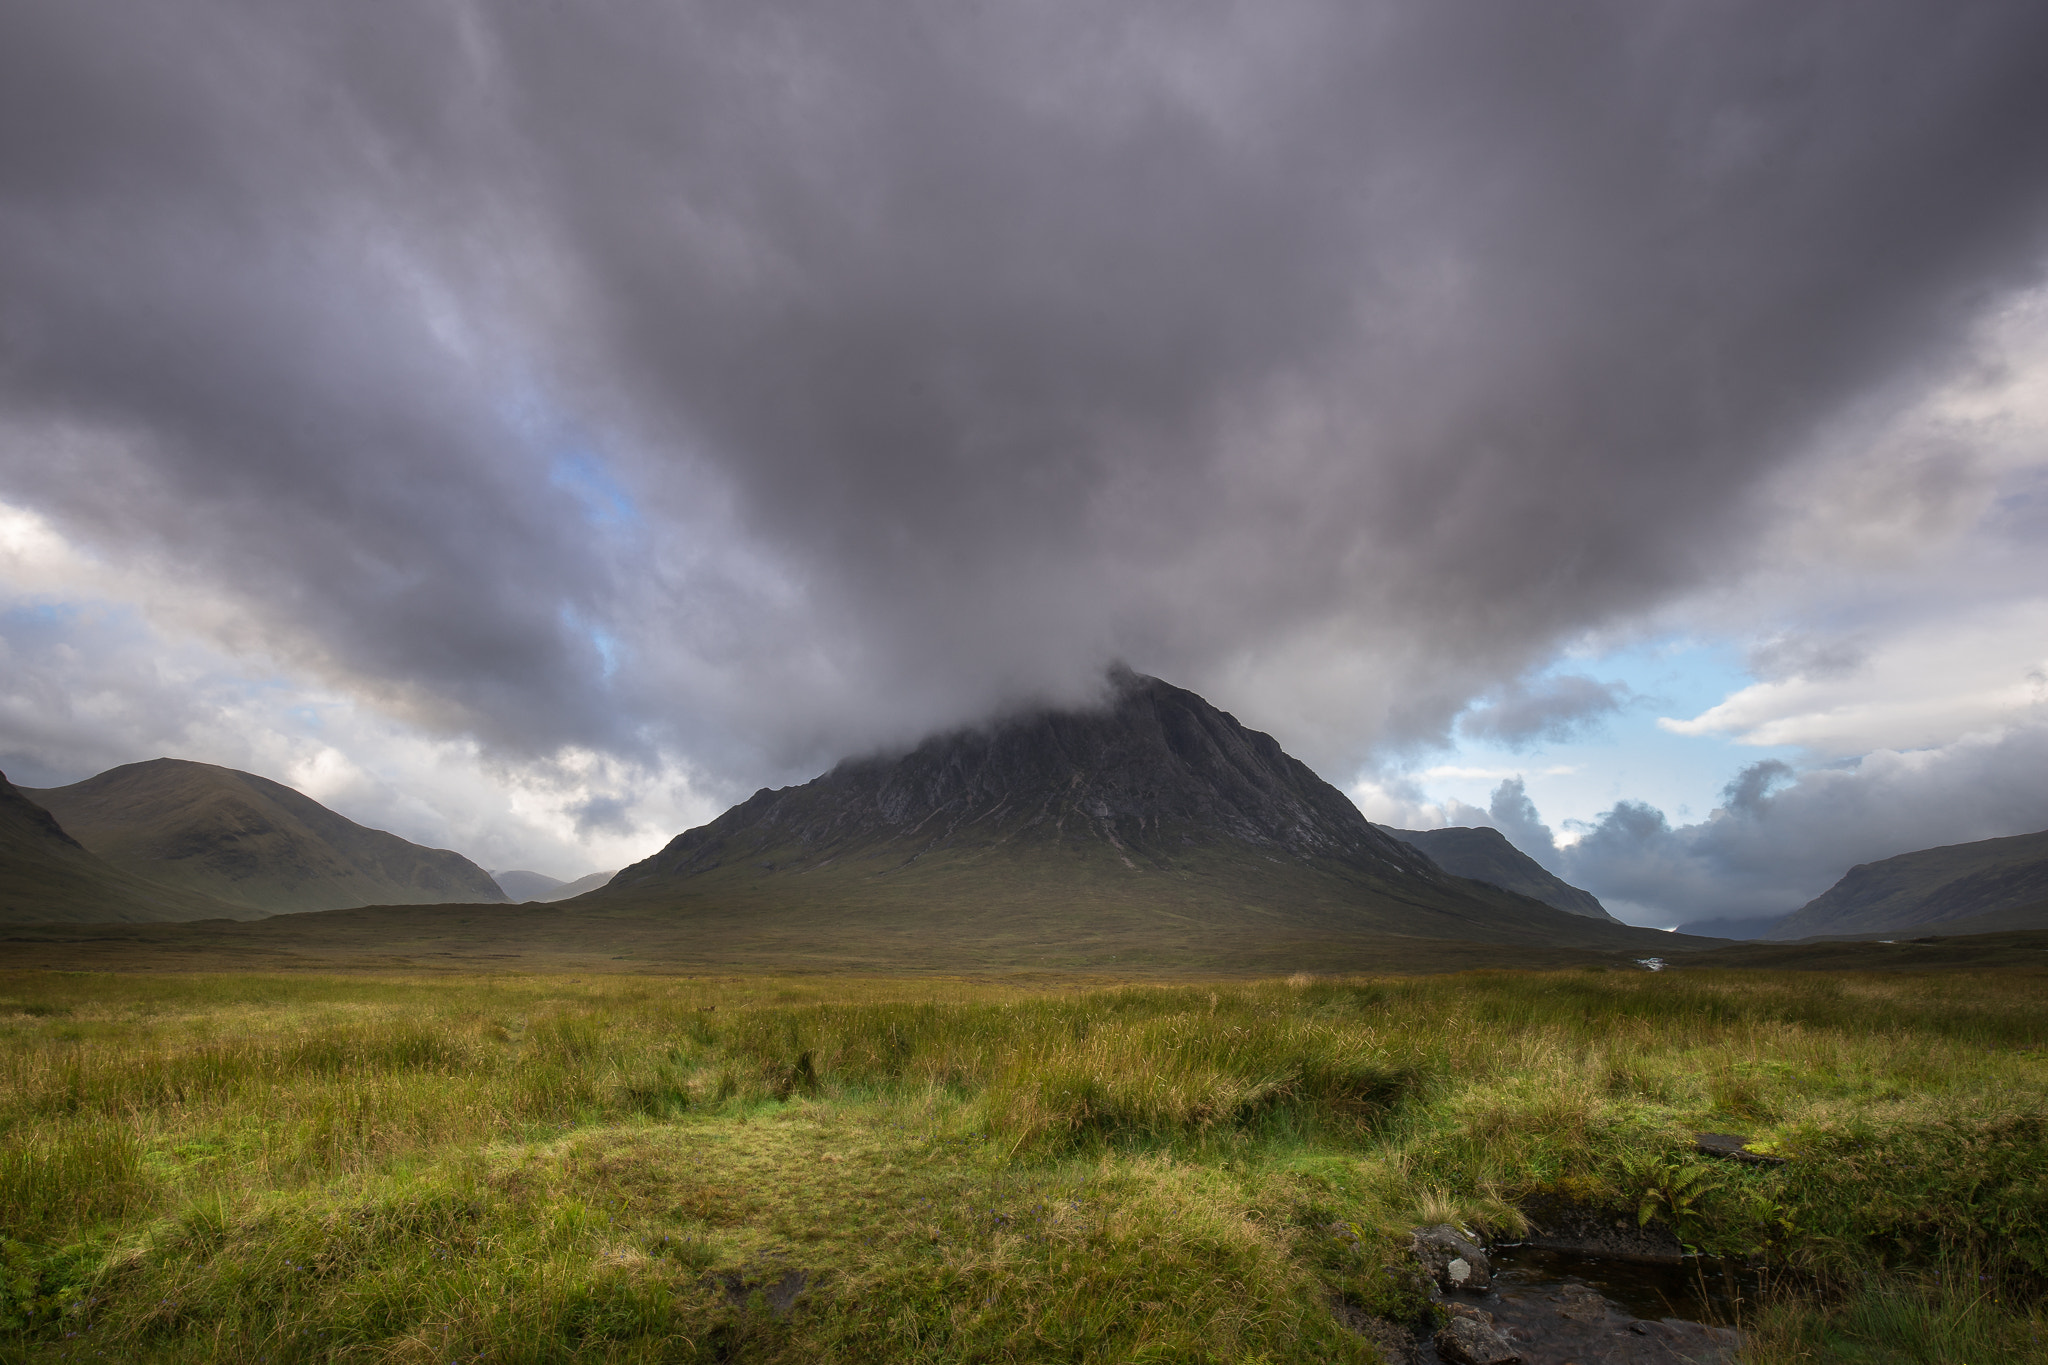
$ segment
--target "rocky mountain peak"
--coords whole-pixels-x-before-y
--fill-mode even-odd
[[[1272,740],[1191,692],[1128,670],[1115,670],[1102,706],[1034,711],[928,739],[906,754],[851,759],[804,786],[758,793],[711,824],[678,837],[654,859],[621,873],[614,885],[625,889],[643,877],[704,869],[773,846],[785,847],[784,859],[808,863],[893,844],[907,860],[942,846],[1050,843],[1104,843],[1130,865],[1171,860],[1188,848],[1231,843],[1279,858],[1337,860],[1380,875],[1443,876],[1427,857],[1369,824],[1351,801]]]

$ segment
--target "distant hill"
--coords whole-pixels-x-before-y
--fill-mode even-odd
[[[260,918],[260,913],[241,906],[231,906],[207,896],[152,884],[108,864],[66,833],[52,815],[0,775],[0,924],[145,922],[221,918]]]
[[[545,899],[548,893],[563,885],[562,880],[542,873],[528,870],[493,870],[490,875],[509,901],[521,903]]]
[[[1947,925],[1967,919],[1989,925],[1983,917],[2020,909],[2048,899],[2048,831],[1922,850],[1851,868],[1833,887],[1781,921],[1767,936],[1773,940],[1893,931],[1989,932],[1988,928],[1954,931]]]
[[[1746,941],[1764,939],[1787,918],[1782,914],[1761,916],[1728,916],[1684,922],[1677,927],[1678,932],[1690,935]]]
[[[390,904],[504,902],[505,894],[484,870],[457,853],[420,847],[391,834],[357,825],[291,788],[244,772],[196,762],[162,759],[118,767],[67,787],[26,790],[82,846],[130,876],[252,910],[276,913]]]
[[[592,873],[572,881],[560,884],[539,899],[551,903],[572,899],[605,886],[618,874],[615,870]]]
[[[1616,923],[1593,894],[1563,882],[1514,846],[1498,830],[1488,827],[1447,827],[1420,832],[1384,827],[1385,832],[1424,851],[1441,867],[1452,874],[1523,894],[1565,912]]]
[[[570,899],[603,886],[615,875],[614,871],[596,872],[568,882],[538,872],[515,870],[492,872],[492,876],[510,900],[518,903],[533,902],[550,903]]]
[[[1525,896],[1450,875],[1420,851],[1369,824],[1350,800],[1264,736],[1186,690],[1123,671],[1101,709],[1036,712],[930,739],[907,754],[849,761],[802,787],[762,791],[564,908],[590,920],[653,916],[782,956],[940,952],[987,966],[1279,961],[1315,963],[1322,945],[1357,965],[1375,938],[1614,948],[1671,945],[1670,936],[1558,910]]]

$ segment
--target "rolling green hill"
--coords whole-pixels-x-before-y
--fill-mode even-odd
[[[2048,831],[1922,850],[1851,868],[1833,887],[1776,925],[1767,936],[1774,941],[1825,935],[1873,934],[1891,931],[1950,932],[1949,923],[1969,918],[1975,923],[2015,929],[2035,926],[2022,915],[2019,923],[1985,918],[2048,900]]]
[[[1453,875],[1490,884],[1534,899],[1568,913],[1614,922],[1599,900],[1590,893],[1562,881],[1509,842],[1498,830],[1488,827],[1452,827],[1423,831],[1412,831],[1381,827],[1388,833],[1428,854],[1437,864]]]
[[[1262,735],[1190,692],[1125,672],[1100,710],[1035,713],[932,739],[905,755],[851,761],[800,787],[763,791],[566,907],[592,927],[656,916],[761,954],[857,954],[885,967],[893,954],[924,957],[947,943],[987,965],[1132,967],[1140,962],[1217,966],[1284,953],[1297,966],[1334,953],[1358,969],[1371,963],[1371,941],[1422,940],[1591,949],[1674,949],[1671,936],[1559,910],[1523,895],[1450,875],[1414,848],[1370,825],[1349,799]]]
[[[194,893],[152,884],[112,866],[86,849],[61,828],[53,816],[0,776],[0,924],[63,923],[126,923],[220,918],[256,918],[260,913]]]
[[[123,872],[162,886],[270,914],[372,905],[505,901],[504,893],[484,870],[454,852],[424,848],[385,832],[357,825],[289,787],[251,774],[201,763],[162,759],[118,767],[68,787],[27,790],[77,842]]]

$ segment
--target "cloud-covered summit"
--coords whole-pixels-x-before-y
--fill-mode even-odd
[[[563,798],[590,828],[620,826],[632,788],[678,773],[725,792],[1033,699],[1079,699],[1118,656],[1216,697],[1336,770],[1384,746],[1439,740],[1474,695],[1500,699],[1469,722],[1512,740],[1601,714],[1601,700],[1513,692],[1560,644],[1735,575],[1780,513],[1764,490],[1847,429],[1880,422],[1965,366],[1981,321],[2038,277],[2048,236],[2048,13],[2036,4],[1260,4],[470,3],[344,7],[22,0],[0,26],[0,497],[133,591],[143,625],[339,696],[491,764],[609,764],[623,787]],[[21,701],[0,744],[57,768],[51,704]],[[128,699],[138,746],[181,733],[170,693]],[[54,658],[17,645],[11,663],[40,677]]]

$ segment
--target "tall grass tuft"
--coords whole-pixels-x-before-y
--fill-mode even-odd
[[[74,1226],[122,1216],[147,1207],[153,1190],[140,1145],[132,1134],[117,1127],[67,1127],[50,1133],[19,1132],[0,1142],[0,1229],[19,1237],[56,1226]]]

